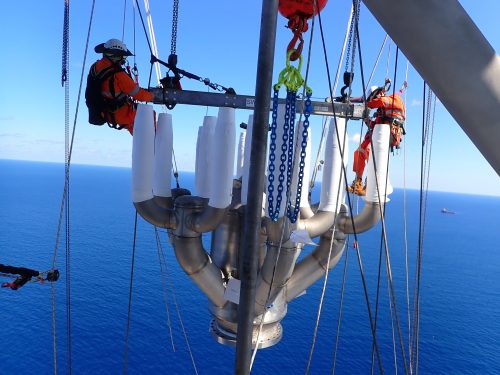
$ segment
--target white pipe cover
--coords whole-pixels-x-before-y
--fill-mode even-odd
[[[235,108],[230,108],[220,107],[219,111],[213,139],[213,156],[211,159],[210,172],[212,177],[210,183],[210,195],[209,206],[216,208],[225,208],[229,206],[231,201],[234,171],[235,147]]]
[[[319,210],[333,212],[338,212],[343,201],[345,190],[344,177],[342,163],[342,155],[338,140],[345,145],[343,152],[344,158],[344,168],[347,163],[347,155],[348,155],[346,135],[346,122],[345,118],[336,117],[336,126],[335,125],[335,118],[331,119],[329,126],[327,138],[325,146],[325,155],[321,189]],[[339,193],[339,199],[336,198]]]
[[[365,201],[379,203],[387,202],[390,200],[386,196],[392,193],[393,189],[387,177],[387,168],[389,157],[390,125],[386,124],[380,124],[374,127],[372,135],[373,150],[368,161],[367,172],[367,183]],[[387,192],[386,189],[386,177],[387,179]],[[377,192],[377,182],[379,187]],[[379,196],[378,191],[380,191],[380,201]],[[375,163],[376,165],[376,174],[375,171]]]
[[[253,129],[253,114],[249,115],[246,133],[244,149],[245,149],[244,156],[242,176],[241,201],[242,205],[246,205],[247,203],[248,186],[249,174],[251,150],[251,146]]]
[[[154,113],[152,105],[139,104],[137,110],[134,127],[132,155],[132,199],[134,203],[145,201],[153,198],[152,185],[154,169],[154,140],[155,136],[154,123]]]
[[[198,151],[196,163],[197,167],[196,174],[196,187],[197,195],[204,198],[210,198],[211,196],[210,192],[211,180],[216,175],[212,175],[213,161],[213,142],[217,120],[217,116],[205,116],[203,122],[202,128],[198,138],[197,147]]]
[[[172,160],[173,142],[173,136],[172,115],[167,113],[160,113],[158,118],[155,141],[155,164],[154,175],[153,192],[155,196],[164,197],[171,197]]]

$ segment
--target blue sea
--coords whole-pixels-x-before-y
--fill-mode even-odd
[[[420,374],[500,374],[500,198],[430,191],[427,198],[421,276],[420,332],[418,364]],[[131,170],[124,168],[72,165],[70,185],[70,252],[72,373],[77,374],[124,374],[124,359],[135,214],[130,192]],[[137,226],[136,251],[127,360],[127,374],[195,374],[190,348],[198,374],[233,374],[236,349],[215,343],[209,332],[210,317],[206,299],[178,266],[164,229],[160,232],[172,288],[166,278],[167,306],[164,298],[154,228],[139,217]],[[0,263],[31,268],[43,271],[51,268],[64,183],[64,165],[23,161],[0,160]],[[350,239],[349,247],[338,265],[329,275],[309,374],[332,374],[344,263],[347,269],[335,370],[336,374],[369,374],[372,366],[372,338],[357,254]],[[51,288],[49,284],[30,283],[18,290],[0,289],[0,374],[54,374]],[[288,314],[283,321],[284,334],[280,343],[257,353],[252,374],[305,374],[312,342],[323,281],[321,280],[288,306]],[[408,355],[408,306],[406,294],[404,232],[404,191],[395,190],[387,207],[386,223],[392,275],[406,359]],[[386,374],[405,373],[397,331],[393,334],[385,258],[383,258],[377,324],[377,340],[383,369]],[[57,253],[57,266],[62,276],[55,285],[57,368],[59,374],[68,374],[66,315],[66,293],[65,230],[64,225]],[[380,225],[359,237],[359,250],[371,311],[375,316],[381,233]],[[419,191],[406,190],[406,234],[408,243],[410,306],[411,318],[419,228]],[[181,187],[193,188],[193,174],[180,172]],[[454,215],[440,213],[444,207],[454,211]],[[209,237],[206,233],[204,243],[209,246]],[[380,372],[375,360],[375,374]],[[172,338],[167,324],[171,322]]]

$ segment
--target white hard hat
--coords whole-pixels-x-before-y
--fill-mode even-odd
[[[385,91],[384,87],[375,86],[371,86],[368,93],[367,97],[367,101],[368,101],[372,100],[375,96],[381,92],[385,92]]]
[[[98,45],[94,48],[95,52],[100,53],[104,53],[113,55],[128,56],[133,55],[128,49],[124,43],[117,39],[111,39],[106,42]]]

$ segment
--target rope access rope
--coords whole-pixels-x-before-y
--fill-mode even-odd
[[[305,373],[308,374],[312,360],[313,355],[319,327],[319,323],[321,315],[328,279],[330,269],[331,253],[332,255],[333,245],[335,237],[336,223],[334,222],[332,229],[332,235],[331,237],[329,251],[326,264],[326,268],[320,300],[318,305],[317,314],[313,335],[313,339],[311,345],[307,364]],[[341,188],[341,184],[338,185],[337,195],[335,207],[335,212],[339,212],[340,196]],[[344,132],[344,137],[342,147],[342,149],[345,149],[345,145],[347,138],[347,132]],[[340,179],[341,181],[344,170],[340,170]],[[336,75],[336,79],[338,79],[339,71],[339,67]],[[352,20],[352,12],[349,19]],[[341,162],[343,165],[343,157]],[[314,18],[313,20],[313,27],[314,25]],[[320,28],[321,26],[321,19],[320,21]],[[336,84],[335,82],[334,88]]]
[[[327,127],[329,116],[327,116],[323,122],[322,135],[320,141],[316,158],[314,165],[313,171],[309,185],[311,190],[314,186],[316,177],[319,167],[320,163],[320,156],[321,156],[327,134]],[[331,90],[332,92],[336,92],[336,90],[340,73],[340,70],[346,48],[347,40],[349,35],[350,25],[352,21],[353,13],[353,8],[351,4],[351,6],[347,26],[344,38],[343,47],[339,58],[339,62],[337,68],[334,84]]]
[[[166,268],[167,279],[173,300],[174,304],[184,337],[190,357],[193,367],[195,374],[199,374],[198,373],[196,365],[187,334],[181,315],[179,307],[176,299],[176,295],[174,291],[173,283],[171,279],[170,274]],[[167,264],[165,255],[161,247],[161,254],[163,261],[164,266]],[[169,232],[166,233],[169,235]]]
[[[127,315],[127,322],[125,336],[124,361],[124,374],[128,373],[127,372],[127,368],[128,346],[130,329],[131,317],[132,296],[133,288],[133,282],[134,268],[136,247],[137,229],[137,222],[138,214],[136,210],[135,215],[134,225],[133,240],[132,253],[131,266],[129,288],[128,306]]]
[[[401,327],[397,310],[396,299],[392,279],[392,274],[388,244],[386,227],[385,222],[385,210],[386,200],[384,199],[384,210],[380,205],[380,210],[382,229],[382,236],[384,241],[384,245],[386,260],[386,268],[389,284],[391,289],[392,301],[394,308],[395,316],[397,324],[399,341],[405,372],[406,375],[408,372],[405,353],[402,336]],[[387,192],[389,160],[391,160],[388,157],[387,169],[384,193],[385,198]],[[394,83],[396,79],[398,56],[399,47],[396,53],[394,76]],[[363,83],[364,88],[364,76],[362,66],[362,57],[360,53],[361,76]],[[375,171],[377,171],[376,157],[372,154],[372,159]],[[376,186],[379,186],[377,173],[374,173]],[[377,188],[377,191],[379,202],[381,201],[380,191]],[[371,138],[370,143],[373,150],[373,141]],[[395,93],[395,84],[393,87],[393,96]],[[360,43],[359,38],[358,34],[358,43]],[[355,32],[359,32],[357,28]],[[393,105],[394,107],[394,100]]]
[[[160,267],[160,276],[162,284],[162,289],[165,305],[167,317],[167,325],[169,329],[169,332],[173,351],[175,352],[175,347],[173,337],[172,327],[168,302],[166,287],[165,283],[164,268],[166,273],[167,264],[163,264],[161,254],[162,256],[162,247],[157,228],[155,225],[154,227],[157,249],[158,258]]]
[[[345,284],[347,276],[347,272],[348,256],[349,252],[345,251],[344,265],[343,276],[341,286],[341,293],[339,301],[339,308],[338,312],[337,323],[335,343],[334,356],[333,360],[332,375],[334,375],[336,366],[336,362],[338,350],[340,333],[340,329],[342,316],[343,303],[345,288]],[[349,248],[349,237],[347,237],[346,243],[346,247]]]
[[[375,313],[375,326],[377,326],[379,305],[380,286],[381,276],[381,267],[383,254],[382,247],[384,244],[384,232],[382,232],[380,241],[379,250],[378,274],[377,277],[376,301],[375,304],[376,308]],[[391,299],[389,293],[389,305],[391,320],[392,336],[394,340],[394,326]],[[387,192],[388,181],[389,162],[386,169],[386,177],[384,189],[384,197]],[[397,66],[398,52],[398,48],[396,51],[396,61],[394,69],[394,75],[393,79],[396,83]],[[390,63],[390,52],[387,57],[386,70],[386,81],[388,76],[388,71]],[[373,346],[372,349],[371,368],[371,372],[373,375],[374,365],[374,359]],[[380,212],[382,216],[385,211],[386,205],[386,201],[384,201],[384,209]],[[395,84],[393,87],[393,96],[395,92]],[[379,202],[380,200],[380,193],[378,193]],[[378,185],[377,177],[376,175],[377,187]],[[371,145],[373,148],[373,144],[371,141]],[[395,344],[393,340],[393,348]],[[390,44],[389,46],[389,53],[390,51]],[[394,359],[396,363],[396,356]],[[397,366],[395,370],[397,373]],[[394,101],[393,104],[394,107]],[[389,265],[390,268],[390,262]]]
[[[413,366],[412,363],[411,329],[410,303],[409,296],[409,282],[408,259],[408,249],[407,226],[407,207],[406,184],[406,136],[403,139],[403,217],[404,237],[405,259],[405,271],[406,293],[407,310],[408,328],[408,339],[409,361],[410,372],[411,374]],[[409,63],[407,59],[405,77],[405,81],[408,81],[408,71]],[[405,109],[407,104],[407,90],[405,90],[404,101]]]
[[[415,290],[414,295],[414,317],[412,343],[413,341],[412,353],[414,357],[413,365],[415,366],[415,373],[418,374],[418,364],[420,313],[420,293],[421,273],[424,239],[427,202],[430,165],[430,159],[432,147],[432,140],[434,125],[435,107],[436,99],[434,95],[434,106],[431,105],[433,95],[429,86],[428,91],[428,98],[426,104],[425,97],[426,84],[424,81],[424,99],[422,127],[422,145],[421,168],[421,181],[420,204],[419,234],[418,243]]]
[[[355,248],[363,287],[364,295],[369,317],[371,331],[374,341],[376,342],[375,332],[373,328],[373,323],[371,310],[368,296],[367,287],[358,245],[356,245]],[[333,97],[331,78],[326,50],[326,44],[325,46],[324,36],[320,13],[318,17],[320,28],[326,67],[327,71],[328,83],[331,97]],[[353,225],[353,233],[355,240],[355,244],[359,243],[357,239],[357,233],[353,217],[350,216],[352,227]],[[380,372],[383,373],[378,346],[376,344],[376,351]],[[348,204],[350,210],[352,213],[352,203],[349,194],[347,194]],[[340,150],[342,161],[344,157],[344,148],[340,147]],[[341,144],[337,130],[336,132],[337,141],[339,145]],[[333,117],[335,124],[337,123],[335,111],[333,111]],[[342,163],[343,174],[346,175],[345,165]],[[345,178],[344,180],[346,191],[348,187],[347,181]],[[358,9],[355,5],[354,9]]]
[[[122,34],[121,38],[122,42],[124,40],[125,30],[126,16],[127,0],[124,0],[123,18],[122,25]],[[135,49],[134,50],[135,52]]]

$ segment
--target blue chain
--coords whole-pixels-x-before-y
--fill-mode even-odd
[[[303,183],[304,172],[306,152],[307,141],[308,135],[309,121],[309,117],[311,113],[312,108],[311,101],[311,97],[312,93],[307,89],[306,95],[302,136],[301,149],[300,156],[298,177],[297,186],[297,193],[295,201],[295,206],[293,212],[291,212],[291,205],[290,200],[287,209],[287,216],[293,224],[295,223],[298,217],[300,206],[301,195]]]
[[[268,182],[268,210],[270,218],[276,221],[279,213],[279,206],[277,202],[276,212],[273,208],[274,206],[274,181],[275,161],[276,157],[275,153],[276,149],[276,141],[277,115],[279,99],[278,100],[279,88],[275,86],[274,90],[273,99],[272,106],[273,104],[272,117],[271,131],[270,140],[270,145]]]
[[[278,95],[281,84],[276,84],[273,91],[272,116],[268,173],[268,213],[270,218],[276,222],[279,216],[283,195],[286,171],[286,197],[289,194],[292,180],[294,153],[294,131],[296,112],[296,103],[297,91],[287,87],[287,94],[283,130],[278,181],[276,203],[274,207],[274,194],[275,188],[274,184],[275,178],[274,173],[276,168],[275,164],[276,160],[277,116],[279,100]],[[309,117],[311,113],[311,99],[312,91],[306,86],[306,95],[303,127],[299,168],[297,187],[297,194],[295,198],[295,206],[292,213],[291,197],[287,204],[286,215],[294,224],[298,217],[303,181],[309,122]]]

